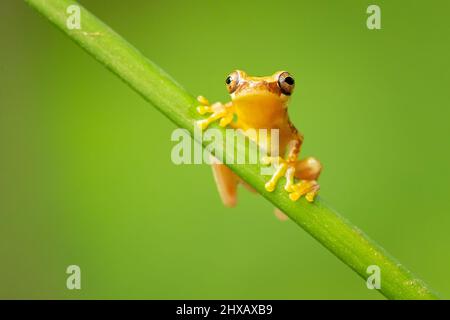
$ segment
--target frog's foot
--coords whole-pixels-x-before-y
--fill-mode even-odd
[[[313,202],[315,197],[319,191],[320,187],[316,180],[301,180],[301,181],[291,186],[291,193],[289,194],[289,198],[293,201],[294,201],[298,200],[301,196],[305,195],[306,200],[309,202]]]
[[[201,105],[197,107],[197,112],[202,115],[209,113],[212,113],[208,118],[200,120],[196,122],[200,129],[203,130],[207,128],[211,123],[219,119],[219,125],[223,127],[227,126],[233,120],[234,112],[233,108],[231,104],[223,104],[219,102],[210,105],[208,100],[202,96],[199,96],[197,99]]]
[[[310,202],[314,202],[314,199],[318,192],[320,187],[316,180],[301,180],[297,183],[294,183],[295,167],[295,161],[286,160],[280,157],[266,157],[262,159],[264,165],[273,164],[275,168],[275,172],[269,181],[265,185],[266,191],[273,192],[280,178],[284,176],[286,178],[286,182],[284,188],[289,194],[289,198],[293,201],[298,200],[301,196],[305,195],[306,200]]]
[[[286,179],[286,183],[284,189],[289,192],[293,191],[294,182],[295,166],[295,162],[286,160],[280,157],[264,157],[262,160],[263,164],[270,165],[268,164],[273,164],[275,168],[275,172],[272,176],[270,180],[265,184],[265,189],[270,192],[274,191],[275,188],[280,178],[284,176]]]

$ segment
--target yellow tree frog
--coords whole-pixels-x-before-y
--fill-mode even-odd
[[[265,159],[266,164],[274,164],[275,172],[271,178],[265,185],[265,189],[270,192],[274,190],[280,178],[284,176],[287,180],[284,189],[288,192],[291,200],[295,201],[304,195],[309,202],[313,201],[319,189],[318,178],[321,172],[322,166],[317,159],[310,157],[298,161],[298,157],[304,137],[295,127],[290,120],[288,114],[288,103],[295,86],[295,82],[293,76],[287,72],[281,71],[267,77],[253,77],[240,70],[235,70],[225,80],[226,86],[231,97],[231,101],[224,104],[218,102],[211,105],[206,98],[199,95],[198,99],[200,106],[196,109],[200,115],[211,114],[208,118],[197,121],[197,125],[204,131],[213,121],[219,121],[219,125],[223,127],[229,126],[232,128],[246,130],[250,128],[257,129],[279,129],[279,151],[280,157],[269,157]],[[225,165],[220,163],[214,163],[212,166],[215,179],[222,200],[225,206],[231,207],[235,205],[237,200],[237,187],[239,183],[246,184]],[[275,214],[281,219],[286,217],[277,209]]]

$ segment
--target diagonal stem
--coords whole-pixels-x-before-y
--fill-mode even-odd
[[[197,104],[196,100],[159,67],[144,57],[141,53],[105,24],[76,2],[71,0],[25,0],[32,6],[100,62],[114,73],[178,126],[187,129],[192,135],[194,131],[194,124],[198,117],[195,110]],[[296,202],[290,201],[282,186],[278,186],[271,194],[264,189],[265,178],[260,174],[260,164],[255,165],[230,165],[231,169],[267,199],[280,209],[330,251],[362,277],[366,279],[369,275],[366,269],[373,264],[381,269],[381,293],[392,299],[438,299],[437,295],[390,255],[355,226],[342,217],[319,197],[311,204],[302,199]],[[66,11],[70,5],[78,5],[81,10],[81,29],[69,30],[66,25],[68,15]],[[217,124],[214,128],[222,130]],[[225,151],[224,145],[220,147]]]

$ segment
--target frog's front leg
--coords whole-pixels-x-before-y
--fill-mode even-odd
[[[212,113],[208,118],[197,121],[197,125],[203,130],[205,129],[213,122],[220,119],[219,125],[224,127],[231,123],[233,119],[234,115],[234,108],[231,102],[224,104],[217,102],[211,105],[207,99],[200,95],[197,99],[201,105],[197,107],[197,112],[202,115],[208,113]]]

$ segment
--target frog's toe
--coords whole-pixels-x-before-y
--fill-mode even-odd
[[[197,101],[202,105],[208,106],[209,105],[210,105],[209,101],[205,97],[200,95],[200,96],[197,97]]]
[[[222,118],[220,120],[219,124],[221,127],[225,127],[232,122],[234,114],[233,113],[229,113],[227,114]]]
[[[313,202],[320,188],[320,187],[316,180],[302,180],[298,183],[293,185],[289,197],[292,201],[297,201],[300,197],[304,195],[306,200],[309,202]]]
[[[289,192],[293,183],[295,169],[294,165],[280,157],[264,157],[262,160],[263,164],[270,165],[268,164],[273,164],[275,168],[275,171],[271,178],[265,185],[266,190],[270,192],[274,191],[277,185],[280,178],[284,176],[286,179],[285,190]]]
[[[207,119],[202,119],[204,120],[200,120],[196,121],[197,126],[202,130],[205,130],[209,125],[210,121]]]
[[[201,115],[203,115],[207,113],[211,113],[213,112],[212,107],[208,106],[200,105],[202,106],[198,106],[196,110],[197,110],[197,112]]]

